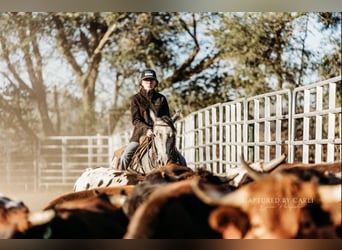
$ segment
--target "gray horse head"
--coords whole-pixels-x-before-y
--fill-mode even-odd
[[[153,112],[150,112],[150,115],[154,123],[153,130],[154,139],[155,145],[157,152],[157,163],[161,166],[166,164],[170,160],[177,161],[176,144],[176,129],[174,123],[180,115],[176,113],[172,118],[168,117],[169,116],[156,117]]]

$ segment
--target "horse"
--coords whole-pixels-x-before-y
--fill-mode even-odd
[[[149,173],[156,168],[166,165],[170,161],[175,162],[179,162],[179,154],[176,147],[176,129],[174,125],[179,116],[178,112],[172,117],[167,116],[157,117],[154,114],[154,112],[150,111],[150,116],[153,121],[153,136],[145,136],[136,151],[128,167],[129,170],[132,170],[145,175]]]
[[[154,112],[150,110],[150,116],[153,121],[153,135],[149,137],[145,137],[141,140],[140,144],[132,158],[127,170],[121,170],[120,166],[114,167],[109,167],[87,168],[76,181],[74,187],[74,191],[80,191],[103,187],[109,187],[125,185],[134,185],[138,183],[149,173],[159,167],[164,166],[169,162],[179,162],[179,154],[176,148],[176,129],[174,125],[175,121],[179,118],[179,112],[177,112],[171,117],[165,116],[159,117],[155,116]],[[114,155],[118,163],[121,155],[120,154]],[[121,154],[124,149],[120,149]]]

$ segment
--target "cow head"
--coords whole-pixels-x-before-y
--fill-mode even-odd
[[[21,232],[25,231],[29,227],[29,223],[27,219],[28,213],[29,215],[29,210],[27,206],[21,201],[17,201],[2,195],[0,197],[0,238],[3,239],[11,238],[14,233],[18,231]]]

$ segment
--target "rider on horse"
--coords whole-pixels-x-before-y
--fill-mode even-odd
[[[133,133],[128,144],[125,149],[120,159],[120,163],[121,169],[126,170],[131,162],[133,156],[139,145],[140,138],[144,136],[151,136],[153,133],[153,121],[149,114],[149,111],[152,110],[157,117],[167,116],[170,117],[170,113],[168,103],[166,97],[155,90],[159,83],[157,79],[155,71],[151,69],[147,69],[142,72],[141,77],[139,81],[140,89],[136,94],[131,97],[131,113],[132,123],[134,127]],[[178,152],[179,158],[179,163],[185,166],[186,162],[183,156]]]

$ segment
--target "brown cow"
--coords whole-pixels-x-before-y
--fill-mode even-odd
[[[60,196],[49,202],[49,204],[43,209],[46,210],[53,208],[57,205],[61,204],[68,201],[72,201],[96,196],[100,193],[104,193],[110,196],[120,194],[129,196],[136,185],[127,185],[125,186],[109,187],[97,188],[89,190],[86,190],[68,193]]]
[[[147,200],[140,205],[130,219],[126,234],[124,236],[125,239],[138,239],[155,238],[168,239],[176,238],[180,239],[203,238],[219,238],[222,236],[209,226],[207,219],[214,206],[205,204],[194,195],[191,186],[191,179],[167,184],[161,185],[151,193]]]
[[[294,173],[286,173],[281,172],[261,177],[252,171],[252,175],[258,179],[241,187],[237,190],[228,194],[213,192],[212,189],[209,193],[201,186],[199,181],[194,181],[192,186],[195,193],[207,204],[218,206],[218,209],[211,213],[209,220],[210,225],[216,230],[221,233],[223,238],[237,237],[246,238],[337,238],[341,237],[340,231],[341,227],[341,210],[336,209],[334,205],[341,203],[341,185],[333,185],[325,186],[319,185],[317,181],[313,180],[309,180],[305,181]],[[238,210],[241,214],[241,220],[244,221],[248,218],[248,223],[243,223],[237,224],[229,218],[235,218]],[[246,165],[242,158],[242,164]]]
[[[216,175],[204,169],[190,170],[183,166],[176,165],[169,163],[162,172],[162,167],[155,172],[155,176],[150,175],[150,178],[146,178],[142,183],[138,184],[126,201],[123,208],[130,219],[129,226],[125,238],[218,238],[220,235],[209,227],[207,218],[213,207],[202,202],[194,195],[191,189],[191,179],[198,178],[204,183],[212,188],[216,188],[225,192],[230,192],[236,188],[230,185],[231,177],[221,176]]]

